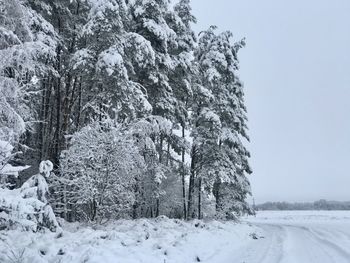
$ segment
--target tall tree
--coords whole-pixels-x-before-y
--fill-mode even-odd
[[[153,109],[153,114],[165,117],[169,119],[173,118],[176,105],[176,101],[174,97],[173,90],[169,82],[168,73],[174,68],[174,62],[170,56],[169,51],[172,46],[176,46],[176,34],[169,26],[166,20],[166,16],[169,8],[167,0],[136,0],[134,4],[131,7],[131,12],[133,20],[133,31],[141,35],[150,42],[155,53],[155,66],[148,78],[143,80],[139,80],[147,90]]]
[[[4,1],[1,3],[0,20],[1,24],[0,31],[0,95],[0,140],[8,142],[20,150],[27,148],[20,144],[20,136],[26,133],[26,138],[30,138],[37,120],[39,103],[37,101],[40,88],[40,80],[49,74],[56,74],[54,68],[47,65],[48,61],[54,61],[56,57],[55,47],[57,47],[58,37],[53,28],[44,18],[28,6],[22,1],[13,0],[15,1]],[[29,140],[24,140],[25,144]]]
[[[167,15],[167,21],[176,34],[176,41],[177,45],[171,48],[170,53],[171,53],[175,63],[174,69],[169,74],[170,83],[172,84],[177,102],[177,106],[175,112],[175,118],[174,122],[180,126],[181,142],[179,146],[181,149],[181,160],[182,164],[181,171],[182,194],[183,210],[183,217],[187,219],[186,188],[186,179],[189,170],[185,161],[189,148],[189,143],[186,137],[186,133],[190,127],[190,112],[193,99],[193,90],[192,86],[193,82],[193,77],[196,71],[193,54],[197,39],[195,34],[191,27],[193,23],[196,23],[196,18],[191,14],[190,0],[180,0],[174,7],[174,12],[169,12]]]
[[[198,61],[201,77],[200,81],[202,85],[208,89],[213,97],[212,101],[206,105],[199,105],[196,118],[196,127],[194,132],[195,140],[194,146],[197,151],[197,160],[195,169],[197,180],[199,199],[201,198],[201,193],[203,189],[211,191],[215,188],[215,192],[217,212],[221,213],[221,208],[228,207],[221,204],[227,201],[223,200],[220,195],[221,188],[229,187],[235,196],[235,202],[242,204],[235,206],[244,209],[249,206],[245,203],[246,196],[250,193],[250,186],[247,177],[251,172],[248,162],[249,153],[244,146],[242,142],[242,138],[249,139],[247,135],[246,114],[246,109],[244,103],[243,85],[237,76],[238,64],[237,52],[245,45],[244,40],[231,45],[232,32],[226,32],[216,35],[213,26],[210,29],[202,33],[199,42],[199,46],[196,52],[196,57]],[[245,211],[235,211],[231,209],[230,211],[224,211],[227,215],[232,212],[240,213]],[[202,203],[198,202],[198,216],[201,217],[200,211]],[[226,193],[225,198],[229,197]]]
[[[152,114],[167,119],[160,122],[164,123],[169,119],[172,123],[175,118],[175,110],[177,106],[177,101],[174,94],[174,90],[169,80],[169,73],[174,70],[175,62],[170,52],[172,48],[177,46],[176,38],[176,34],[167,21],[167,16],[170,12],[169,7],[169,1],[165,0],[137,0],[129,5],[132,19],[132,31],[142,36],[149,41],[154,52],[155,56],[155,62],[154,67],[150,68],[146,74],[141,73],[136,80],[146,89],[152,108]],[[154,141],[157,151],[158,162],[156,171],[166,171],[166,156],[166,141],[168,144],[168,150],[170,144],[172,132],[169,133],[164,130],[160,129],[158,134],[153,134],[152,139]],[[160,197],[158,194],[155,201],[155,215],[159,215]],[[161,185],[161,181],[157,181],[154,189],[160,189]]]

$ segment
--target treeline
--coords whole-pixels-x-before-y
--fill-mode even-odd
[[[33,174],[41,160],[51,160],[54,166],[54,174],[49,177],[50,201],[56,214],[70,221],[100,221],[110,218],[130,218],[166,216],[186,219],[212,217],[229,219],[252,211],[245,199],[250,193],[250,184],[246,176],[252,172],[248,162],[250,155],[244,145],[244,140],[248,140],[246,110],[244,99],[243,85],[238,76],[239,63],[237,53],[245,44],[244,40],[232,42],[232,32],[217,33],[214,26],[196,36],[191,27],[196,20],[192,13],[189,0],[181,0],[172,8],[167,0],[0,0],[0,174],[3,188],[18,188]],[[25,165],[33,167],[16,174],[18,167]]]
[[[298,203],[278,202],[268,202],[254,206],[256,210],[350,210],[350,201],[328,201],[323,199],[313,202]]]

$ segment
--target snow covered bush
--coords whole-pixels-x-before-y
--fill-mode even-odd
[[[0,229],[6,229],[19,227],[25,230],[31,230],[35,232],[44,228],[54,231],[54,232],[61,229],[56,219],[52,209],[48,202],[48,186],[45,178],[50,175],[52,168],[52,163],[49,161],[45,161],[40,164],[40,173],[33,176],[23,184],[21,188],[12,190],[5,188],[0,190]]]
[[[18,177],[18,173],[30,167],[28,166],[14,166],[9,163],[19,152],[13,152],[14,148],[10,143],[11,142],[0,140],[0,189],[2,188],[12,186],[9,182],[9,178],[11,177],[14,179]]]
[[[13,156],[12,152],[13,148],[11,144],[10,146],[10,143],[6,141],[0,140],[0,186],[6,184],[6,178],[12,168],[13,167],[9,164],[8,163],[12,156]]]
[[[70,210],[71,215],[80,220],[96,221],[100,222],[105,219],[130,216],[135,199],[134,189],[136,182],[143,172],[144,166],[144,162],[142,157],[135,146],[132,139],[125,132],[122,127],[117,125],[95,123],[84,128],[73,135],[70,142],[70,147],[61,155],[61,178],[58,178],[62,185],[62,194],[66,200],[64,211]]]

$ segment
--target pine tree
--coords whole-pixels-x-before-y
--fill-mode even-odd
[[[190,126],[190,119],[189,110],[190,112],[193,96],[193,91],[192,87],[193,77],[196,71],[194,62],[194,58],[192,54],[197,40],[194,32],[191,27],[192,23],[196,23],[196,18],[191,13],[190,0],[182,0],[174,6],[174,12],[169,12],[167,16],[167,21],[176,34],[176,39],[177,45],[170,50],[170,52],[175,62],[175,68],[169,73],[169,78],[174,90],[174,94],[177,101],[177,105],[175,113],[175,121],[180,127],[180,131],[181,139],[176,147],[181,147],[181,160],[182,164],[181,171],[182,195],[183,209],[183,217],[187,219],[186,188],[185,180],[189,170],[185,161],[185,156],[189,150],[189,143],[186,139],[185,135]]]
[[[1,37],[0,52],[0,140],[5,141],[14,146],[17,152],[25,148],[23,144],[19,144],[20,140],[20,136],[25,133],[28,138],[35,127],[34,123],[37,121],[37,95],[40,89],[40,80],[50,72],[54,72],[54,69],[46,65],[46,61],[53,61],[55,58],[55,47],[57,43],[58,37],[53,28],[45,19],[21,1],[6,1],[1,3],[1,9],[0,18],[2,26],[0,32]]]
[[[176,45],[176,34],[169,26],[166,21],[166,15],[168,11],[168,1],[164,0],[136,0],[134,4],[131,7],[131,11],[133,22],[133,31],[141,35],[150,42],[155,53],[155,66],[148,78],[140,81],[140,82],[147,90],[153,110],[153,114],[172,119],[175,111],[176,101],[173,94],[173,90],[169,82],[168,74],[173,68],[173,61],[169,53],[170,48]]]
[[[199,41],[199,45],[196,55],[199,65],[199,69],[202,76],[200,80],[202,85],[208,89],[213,97],[211,103],[198,105],[196,120],[196,126],[194,132],[197,162],[195,169],[197,179],[199,199],[201,198],[201,191],[204,189],[211,191],[215,188],[216,206],[219,214],[223,209],[226,214],[233,212],[241,213],[248,210],[245,198],[250,192],[250,186],[246,176],[251,172],[248,162],[249,153],[243,145],[241,138],[249,139],[247,135],[246,114],[246,110],[244,105],[242,84],[237,76],[238,65],[237,52],[244,44],[244,40],[233,45],[229,42],[233,33],[226,32],[216,35],[214,26],[207,31],[203,32]],[[230,207],[222,205],[233,197],[228,194],[223,194],[224,200],[220,194],[221,188],[229,188],[222,191],[231,192],[235,196],[234,201],[238,204]],[[200,217],[201,205],[199,201],[198,208],[198,216]],[[234,208],[238,209],[236,212]]]
[[[152,115],[156,116],[160,125],[169,121],[174,122],[177,103],[173,88],[169,80],[169,74],[174,68],[175,61],[171,55],[171,49],[177,45],[176,38],[176,34],[168,23],[167,18],[170,11],[168,1],[164,0],[137,0],[130,4],[130,8],[132,23],[130,29],[147,40],[150,44],[154,53],[154,65],[141,72],[137,77],[136,81],[142,85],[147,92],[150,103],[152,107]],[[171,137],[175,137],[172,132],[172,127],[169,129],[159,129],[157,134],[151,136],[158,154],[150,159],[151,164],[149,171],[151,177],[162,178],[166,170],[170,176],[170,169],[168,161],[170,154]],[[159,216],[160,198],[161,180],[153,180],[154,198],[155,209],[154,216]],[[162,121],[159,117],[165,118]]]

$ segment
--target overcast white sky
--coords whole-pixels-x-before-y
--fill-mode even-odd
[[[205,29],[213,24],[219,26],[219,30],[231,30],[237,40],[246,36],[248,46],[239,53],[241,64],[240,76],[245,85],[251,141],[248,147],[252,154],[251,163],[254,173],[251,177],[252,189],[257,203],[268,201],[311,201],[322,198],[337,200],[350,200],[350,43],[350,0],[192,0],[193,11],[199,21],[195,27],[197,31]]]

